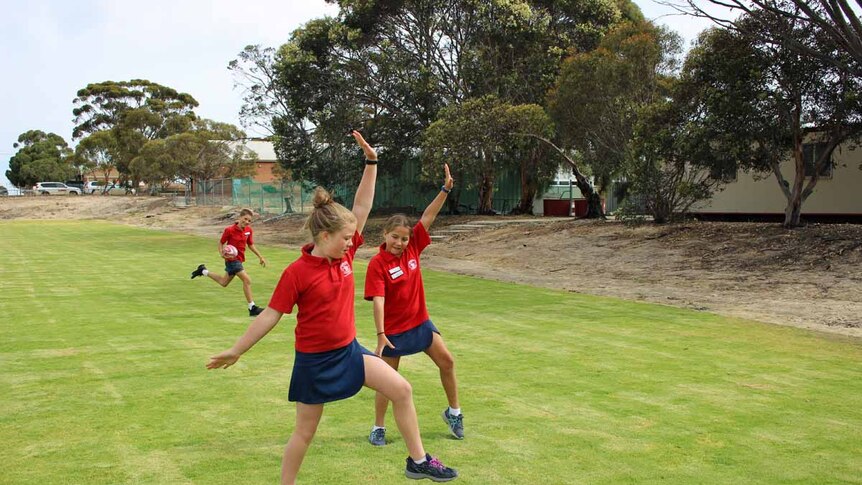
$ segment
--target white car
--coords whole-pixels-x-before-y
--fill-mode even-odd
[[[84,187],[84,192],[87,194],[101,193],[104,188],[104,182],[100,181],[88,181]]]
[[[70,187],[63,183],[57,182],[41,182],[36,184],[33,188],[33,193],[40,195],[81,195],[81,190],[76,187]]]

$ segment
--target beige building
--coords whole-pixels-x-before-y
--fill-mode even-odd
[[[813,192],[803,204],[802,215],[862,217],[862,147],[856,151],[846,142],[834,150],[832,157],[834,166],[821,176]],[[755,216],[772,215],[783,215],[787,201],[773,173],[756,175],[739,171],[736,181],[728,184],[708,201],[694,208],[692,212],[708,215],[726,215],[730,216],[749,215]],[[785,179],[792,184],[795,176],[795,168],[791,159],[782,164],[780,168]],[[810,162],[816,155],[817,145],[807,144],[805,148],[806,162]],[[808,171],[813,171],[813,163],[807,163]],[[806,178],[805,185],[811,178]]]

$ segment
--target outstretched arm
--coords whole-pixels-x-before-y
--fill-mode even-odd
[[[211,357],[210,360],[206,365],[207,369],[228,368],[239,360],[240,356],[246,352],[270,331],[280,320],[282,313],[268,307],[259,315],[258,315],[242,337],[229,349]]]
[[[444,204],[450,190],[452,189],[454,182],[451,176],[448,164],[444,164],[445,174],[444,182],[439,193],[435,198],[428,206],[421,217],[420,221],[426,230],[429,230],[437,215]]]
[[[352,210],[357,220],[357,232],[361,234],[370,213],[373,203],[377,173],[377,152],[367,143],[359,132],[354,130],[352,134],[363,151],[367,161],[376,163],[370,164],[366,163],[362,178],[356,192]]]

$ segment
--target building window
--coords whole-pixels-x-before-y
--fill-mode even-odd
[[[827,143],[811,143],[803,145],[803,152],[804,174],[807,177],[811,177],[814,175],[815,165],[821,155],[827,148]],[[819,176],[822,177],[832,177],[832,165],[831,154],[829,159],[821,170]]]

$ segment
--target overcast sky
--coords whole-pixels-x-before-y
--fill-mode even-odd
[[[199,116],[240,125],[237,114],[241,105],[241,93],[234,89],[232,76],[226,67],[246,45],[253,44],[275,47],[284,43],[294,29],[311,19],[337,14],[337,8],[321,0],[151,0],[144,2],[104,0],[0,0],[0,130],[0,185],[12,186],[5,177],[9,159],[15,152],[13,145],[21,133],[33,129],[56,133],[71,143],[73,100],[78,90],[94,82],[145,79],[191,94],[201,105],[195,110]],[[704,21],[667,14],[673,13],[649,0],[635,0],[646,16],[677,31],[688,42],[709,25]]]

